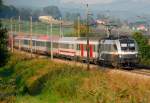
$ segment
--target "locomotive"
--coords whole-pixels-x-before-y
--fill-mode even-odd
[[[89,48],[89,55],[90,61],[91,63],[100,64],[110,64],[115,67],[124,66],[124,67],[129,66],[133,66],[137,64],[138,64],[138,47],[136,41],[130,37],[125,36],[115,37],[100,38],[92,37],[89,38],[89,44],[87,47],[87,38],[81,37],[69,37],[49,36],[33,36],[31,40],[30,36],[21,36],[17,35],[13,38],[15,48],[20,48],[23,50],[30,51],[31,47],[31,42],[32,44],[32,52],[37,53],[45,54],[46,55],[50,55],[52,51],[52,53],[54,57],[59,57],[69,59],[74,59],[87,62],[87,48]]]

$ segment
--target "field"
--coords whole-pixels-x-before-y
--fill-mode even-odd
[[[50,35],[50,30],[51,32],[50,27],[51,26],[44,23],[37,21],[38,22],[33,22],[32,25],[32,30],[33,34],[38,35],[42,35],[40,34],[48,35],[46,34]],[[21,21],[20,26],[20,31],[26,33],[30,33],[30,22],[28,21]],[[73,26],[68,26],[70,27],[63,27],[62,32],[64,35],[65,36],[73,36],[75,35]],[[13,32],[19,32],[19,22],[17,20],[13,20],[12,24],[13,24],[12,28]],[[52,28],[53,35],[60,35],[60,25],[53,25],[53,30]],[[10,23],[11,24],[10,20],[3,19],[2,22],[4,27],[5,27],[10,31],[11,31],[11,27]]]
[[[28,55],[15,53],[16,54],[12,54],[11,59],[6,66],[0,68],[0,77],[2,80],[9,81],[14,77],[15,81],[16,89],[14,90],[8,86],[6,91],[11,92],[9,91],[14,91],[17,95],[9,98],[9,100],[7,97],[6,101],[10,101],[16,103],[149,103],[150,99],[150,79],[141,79],[127,76],[119,74],[111,74],[108,72],[103,71],[99,69],[95,69],[88,71],[83,67],[81,66],[65,64],[52,61],[47,58],[29,58]]]

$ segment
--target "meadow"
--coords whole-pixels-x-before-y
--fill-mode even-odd
[[[57,62],[52,61],[48,58],[30,58],[25,54],[15,53],[11,55],[11,59],[6,66],[0,68],[0,77],[6,81],[8,81],[13,78],[15,78],[16,88],[15,90],[6,90],[9,91],[13,91],[17,94],[7,100],[13,103],[149,103],[150,99],[150,79],[141,79],[119,74],[112,74],[108,72],[104,71],[100,69],[95,69],[88,71],[83,67],[81,66],[65,64]]]
[[[51,28],[50,24],[43,23],[39,21],[34,22],[36,21],[32,22],[32,31],[33,35],[50,35],[51,29]],[[75,36],[74,29],[74,27],[72,26],[63,26],[62,30],[62,34],[65,36]],[[20,32],[26,33],[30,33],[30,22],[28,21],[21,21],[20,24]],[[12,30],[14,33],[19,32],[19,21],[17,20],[13,20],[12,23]],[[60,35],[60,26],[59,24],[55,25],[57,24],[53,25],[52,31],[53,35]],[[7,19],[3,19],[2,22],[4,27],[6,27],[8,31],[11,31],[11,21]]]

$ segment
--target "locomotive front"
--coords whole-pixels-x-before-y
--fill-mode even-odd
[[[118,39],[117,45],[118,49],[119,59],[119,63],[124,66],[135,66],[138,62],[138,48],[137,44],[135,40],[131,38],[124,38],[122,39]]]

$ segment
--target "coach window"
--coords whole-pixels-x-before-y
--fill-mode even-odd
[[[38,40],[36,44],[38,47],[40,45]]]
[[[32,41],[33,46],[37,45],[36,44],[35,41]]]
[[[47,47],[50,48],[51,47],[51,43],[49,42],[45,42],[47,43]]]
[[[53,48],[58,48],[58,43],[53,43]]]
[[[93,45],[93,49],[95,53],[97,51],[96,46],[97,45]]]
[[[28,45],[28,40],[24,40],[24,44],[27,45]]]
[[[80,50],[80,46],[81,45],[77,44],[77,50]]]
[[[45,46],[45,42],[41,42],[41,46]]]
[[[69,47],[69,49],[74,49],[74,45],[72,44],[70,44]]]

